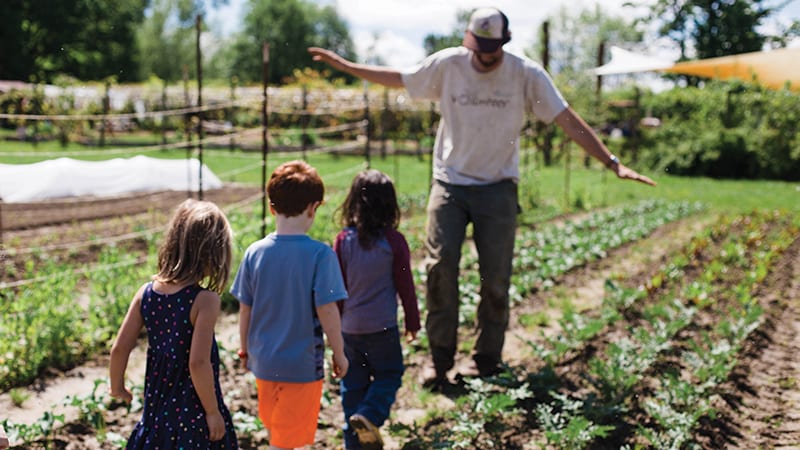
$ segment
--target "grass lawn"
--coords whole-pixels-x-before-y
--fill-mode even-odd
[[[800,184],[791,182],[750,180],[725,180],[706,178],[672,176],[666,173],[656,174],[641,170],[659,184],[655,187],[618,179],[595,162],[587,169],[580,164],[582,152],[576,149],[570,171],[566,172],[563,160],[550,167],[541,167],[540,163],[523,164],[521,168],[520,201],[523,210],[533,221],[545,219],[554,215],[635,202],[644,199],[686,200],[703,202],[712,212],[746,212],[756,208],[800,210]],[[2,141],[0,145],[0,164],[24,164],[63,156],[87,160],[99,160],[130,157],[143,153],[133,150],[88,148],[72,143],[65,147],[54,141],[42,142],[35,146],[29,143]],[[384,159],[374,154],[369,161],[370,167],[386,172],[395,180],[400,195],[412,198],[422,204],[430,182],[430,159],[428,155],[421,159],[414,155],[388,156]],[[261,179],[261,153],[210,149],[205,149],[202,160],[222,181],[254,184],[259,184]],[[367,166],[364,156],[359,154],[340,155],[308,152],[306,160],[318,169],[326,183],[329,202],[334,202],[337,193],[343,194],[357,171]],[[153,150],[143,154],[157,158],[181,159],[186,157],[186,150]],[[268,156],[268,173],[281,162],[301,157],[299,153],[273,153]]]

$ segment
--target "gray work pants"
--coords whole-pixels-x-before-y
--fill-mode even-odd
[[[478,336],[473,357],[479,365],[499,364],[509,317],[509,292],[518,209],[517,184],[509,180],[485,186],[456,186],[437,181],[432,186],[427,210],[428,214],[426,247],[427,287],[426,299],[427,311],[426,327],[435,368],[440,375],[453,367],[456,349],[460,299],[459,294],[459,263],[467,225],[473,223],[473,238],[478,253],[481,283],[477,318]]]

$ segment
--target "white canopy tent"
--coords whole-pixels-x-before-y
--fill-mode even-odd
[[[613,45],[610,49],[611,59],[607,64],[592,69],[592,73],[596,75],[610,75],[663,70],[672,67],[675,63],[672,61],[645,55],[635,53]]]

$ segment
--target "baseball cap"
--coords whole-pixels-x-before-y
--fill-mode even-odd
[[[462,45],[474,51],[490,53],[495,51],[510,40],[510,34],[508,30],[508,19],[501,11],[495,8],[479,8],[472,13],[467,30],[464,35]]]

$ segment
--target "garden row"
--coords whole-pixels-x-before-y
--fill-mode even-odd
[[[432,421],[424,427],[401,426],[396,429],[418,448],[520,448],[532,444],[548,448],[643,448],[678,449],[701,446],[700,430],[715,414],[715,405],[748,337],[762,325],[765,307],[755,293],[768,288],[770,275],[786,249],[798,239],[800,224],[790,213],[757,212],[737,217],[724,217],[695,236],[658,269],[648,275],[646,284],[628,289],[609,282],[601,307],[584,312],[564,311],[558,335],[529,341],[530,362],[509,368],[505,374],[490,380],[472,380],[466,384],[467,391],[443,419]]]
[[[0,305],[3,318],[1,347],[3,390],[31,382],[49,368],[63,369],[72,367],[99,352],[106,350],[127,308],[131,292],[152,273],[155,236],[149,236],[149,256],[128,255],[112,245],[104,249],[97,263],[103,270],[92,270],[80,275],[57,266],[48,269],[50,274],[37,288],[20,287],[13,291],[14,301],[3,301]],[[521,230],[518,263],[514,268],[517,273],[543,271],[539,276],[515,282],[517,295],[548,286],[542,281],[551,280],[576,266],[606,255],[606,250],[646,236],[659,226],[696,211],[699,206],[682,203],[645,202],[633,207],[625,207],[594,214],[578,222],[564,225],[543,225],[541,231]],[[234,212],[228,215],[235,230],[238,252],[259,236],[258,222],[248,213]],[[42,430],[55,425],[59,418],[50,414],[37,424],[27,426],[6,421],[6,427],[22,439],[36,439]],[[416,216],[403,223],[414,228],[404,230],[413,246],[418,249],[421,230]],[[93,392],[88,398],[75,400],[78,405],[88,404],[88,417],[94,408],[101,408],[103,402],[97,400],[102,394]],[[417,198],[403,200],[409,210],[419,207]],[[535,257],[525,253],[533,245],[540,250]],[[316,232],[331,233],[326,227],[336,225],[332,222]],[[471,277],[464,285],[469,287],[475,280]],[[564,264],[563,257],[569,258],[573,264]],[[63,300],[78,298],[78,308],[73,301]],[[465,264],[471,265],[470,258],[465,258]]]
[[[624,206],[590,214],[586,217],[575,221],[568,221],[564,224],[543,224],[536,228],[519,230],[517,236],[513,263],[511,297],[513,303],[520,303],[533,292],[552,287],[556,278],[573,269],[607,256],[608,251],[646,237],[659,227],[704,210],[703,204],[687,202],[669,202],[661,200],[645,200],[631,206]],[[462,298],[461,319],[462,323],[472,324],[480,295],[480,284],[477,255],[469,252],[462,260],[462,282],[460,286]]]
[[[110,243],[101,247],[94,261],[76,266],[74,261],[64,258],[38,258],[34,272],[32,257],[25,272],[36,276],[36,282],[15,287],[4,288],[0,293],[0,391],[30,383],[49,369],[63,370],[73,367],[98,353],[107,350],[126,311],[132,295],[140,284],[149,278],[154,271],[159,230],[141,234],[142,247],[136,251]],[[235,211],[228,214],[236,230],[237,246],[241,248],[255,240],[260,230],[251,213]]]

